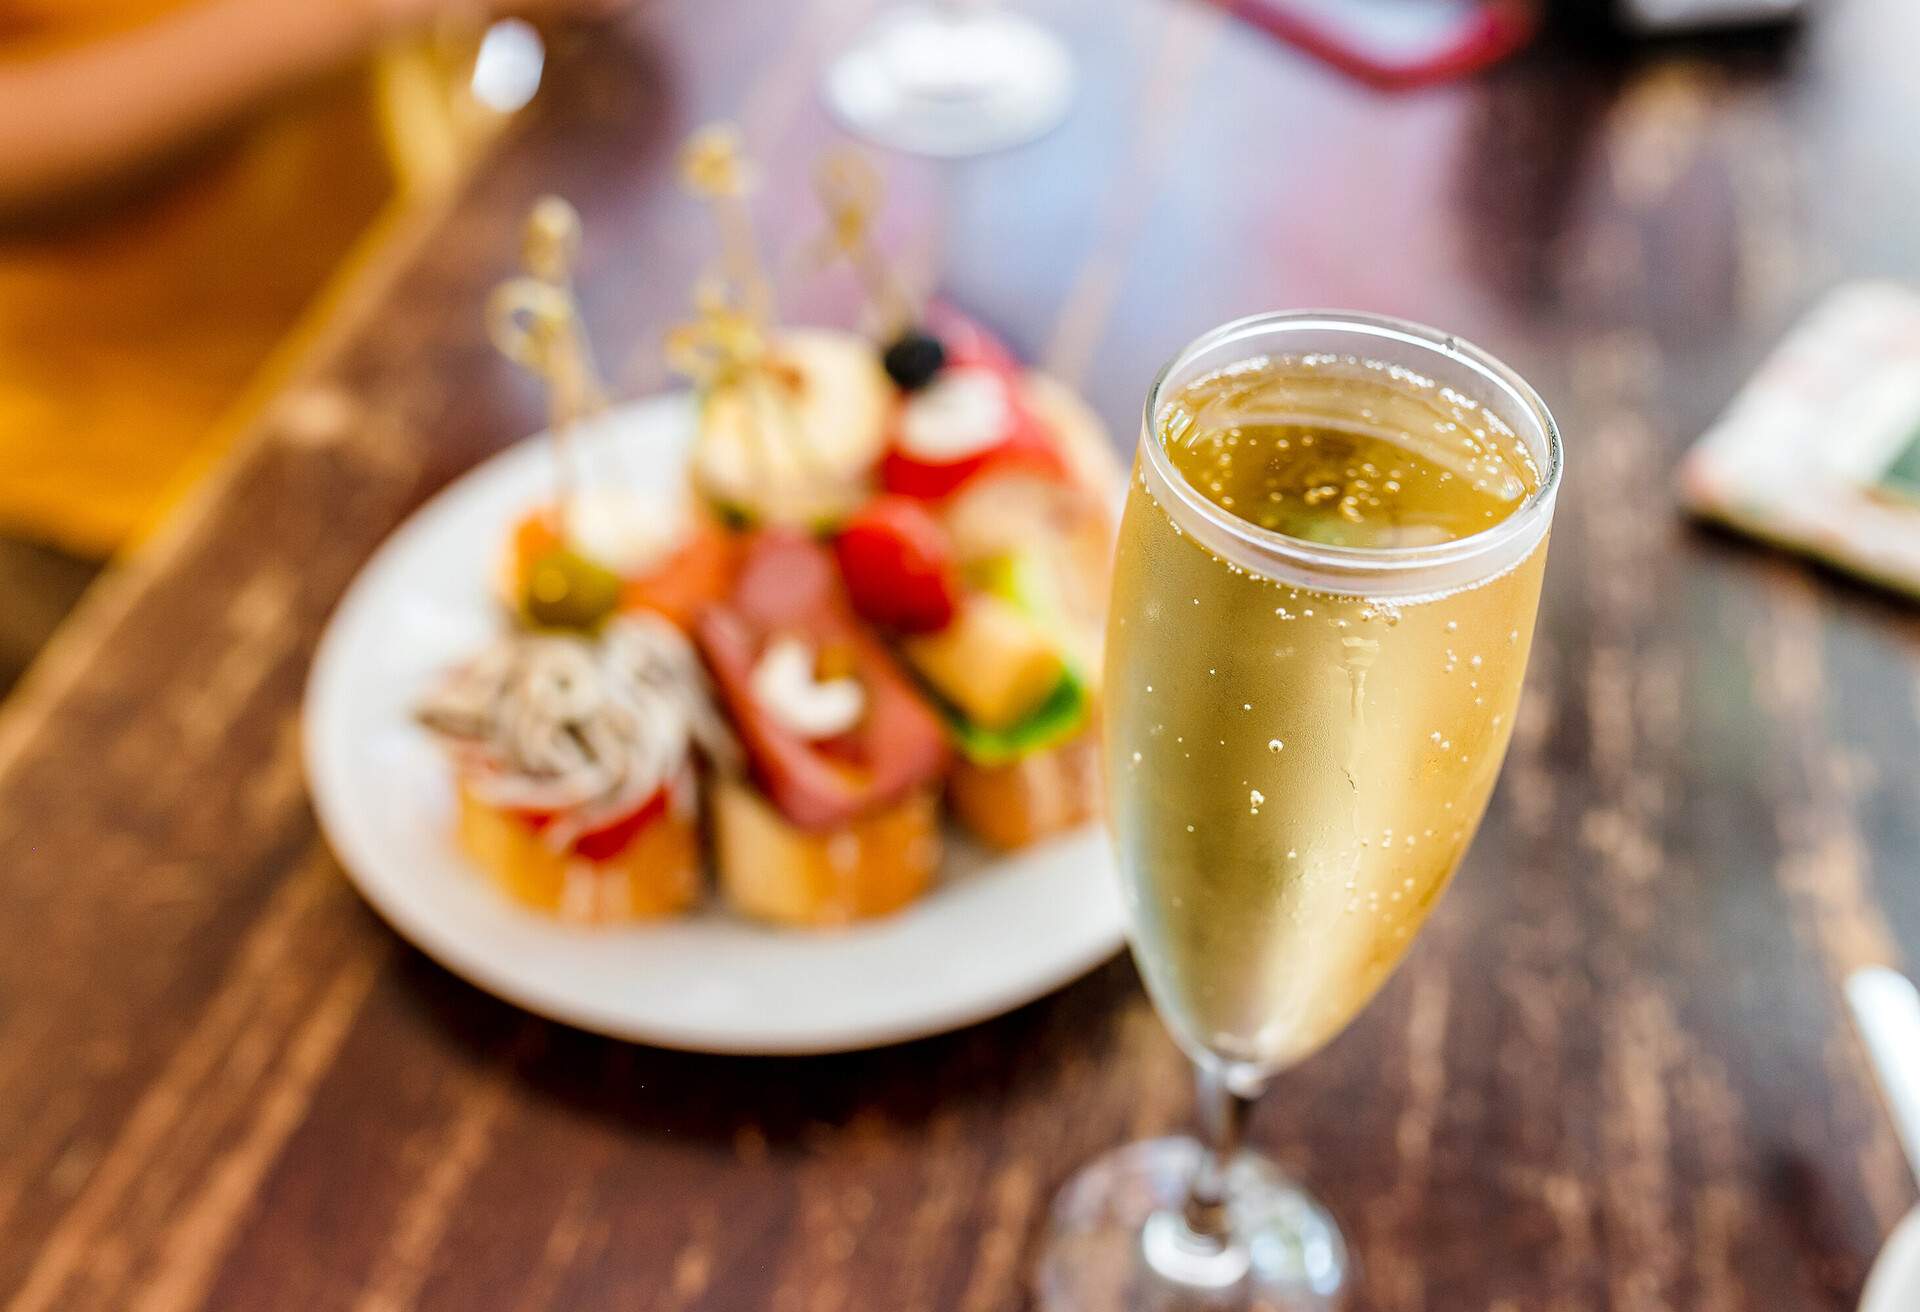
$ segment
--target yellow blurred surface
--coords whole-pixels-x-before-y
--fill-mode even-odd
[[[144,533],[245,422],[234,408],[258,393],[261,372],[294,354],[303,320],[334,279],[350,275],[357,248],[388,205],[404,203],[419,181],[443,182],[476,125],[455,113],[444,75],[455,61],[411,50],[301,91],[178,163],[166,176],[104,209],[33,230],[0,234],[0,533],[37,538],[85,555],[106,555]],[[117,0],[111,4],[16,0],[0,18],[0,50],[88,37],[150,17],[182,0]]]

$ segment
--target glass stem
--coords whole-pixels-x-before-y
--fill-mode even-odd
[[[1255,1099],[1235,1091],[1221,1074],[1204,1067],[1196,1067],[1196,1122],[1204,1155],[1191,1183],[1184,1211],[1185,1222],[1194,1235],[1222,1249],[1230,1243],[1230,1229],[1227,1212],[1226,1183],[1228,1169],[1242,1146],[1247,1117]]]

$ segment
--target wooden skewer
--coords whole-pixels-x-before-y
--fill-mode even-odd
[[[911,297],[905,291],[902,279],[872,241],[872,227],[884,199],[884,182],[878,169],[865,154],[850,146],[824,154],[814,169],[814,186],[829,223],[814,247],[815,259],[823,266],[838,258],[848,261],[862,284],[884,340],[892,338],[908,328],[916,318]]]
[[[764,372],[765,340],[749,314],[729,303],[725,286],[707,278],[695,287],[695,319],[670,330],[665,347],[669,364],[704,388],[726,385],[745,387],[754,386],[758,374]],[[750,391],[745,398],[749,411],[747,425],[755,474],[764,481],[771,469],[771,446],[752,409],[753,395]]]
[[[699,129],[688,140],[680,153],[680,169],[684,186],[711,205],[721,235],[724,277],[738,299],[739,306],[763,332],[771,322],[773,308],[771,286],[762,266],[746,199],[757,183],[757,171],[746,157],[739,128],[722,121]]]
[[[725,381],[742,388],[756,473],[762,483],[778,476],[763,403],[771,402],[776,414],[772,420],[788,427],[789,446],[803,479],[811,483],[823,479],[822,464],[768,368],[767,351],[774,301],[754,237],[746,198],[758,181],[736,126],[717,122],[694,132],[679,154],[683,184],[712,207],[722,238],[722,276],[703,280],[695,292],[696,320],[669,334],[668,355],[674,366],[708,387]]]
[[[562,197],[545,196],[531,209],[524,229],[522,258],[526,273],[498,285],[488,300],[487,319],[491,339],[504,356],[538,376],[546,386],[549,434],[555,456],[557,527],[565,537],[571,506],[581,482],[571,431],[583,418],[604,408],[606,400],[573,288],[573,277],[581,242],[581,224],[577,212]]]

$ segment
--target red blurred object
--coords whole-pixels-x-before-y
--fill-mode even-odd
[[[1069,474],[1054,437],[1023,400],[1019,389],[1023,370],[1014,354],[984,326],[947,303],[935,302],[925,312],[923,328],[941,341],[946,351],[946,368],[975,367],[991,371],[1004,382],[1008,422],[1004,438],[986,449],[952,461],[934,462],[905,452],[895,440],[879,467],[881,482],[886,493],[929,501],[943,500],[983,471],[1018,468],[1052,479],[1065,479]]]
[[[881,485],[890,494],[928,501],[941,501],[984,472],[1006,469],[1023,469],[1044,477],[1064,481],[1067,469],[1049,432],[1010,388],[1007,404],[1009,422],[1004,439],[985,450],[948,462],[929,462],[908,454],[895,444],[884,456],[880,468]]]
[[[854,609],[872,622],[902,633],[925,633],[945,627],[953,617],[960,584],[944,529],[920,501],[898,496],[882,496],[871,503],[845,524],[834,546]]]
[[[1371,86],[1386,90],[1401,90],[1465,77],[1503,59],[1523,48],[1537,31],[1538,13],[1530,0],[1272,0],[1215,0],[1221,7]]]

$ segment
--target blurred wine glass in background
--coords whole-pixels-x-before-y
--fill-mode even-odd
[[[916,154],[959,157],[1010,147],[1041,136],[1064,120],[1073,92],[1073,63],[1063,43],[1040,25],[989,0],[919,0],[890,7],[827,67],[823,90],[827,104],[847,128],[879,144]]]
[[[468,86],[473,98],[497,113],[511,114],[528,104],[540,86],[545,60],[545,46],[537,30],[523,19],[509,18],[491,23],[480,37],[473,58],[473,66]]]

